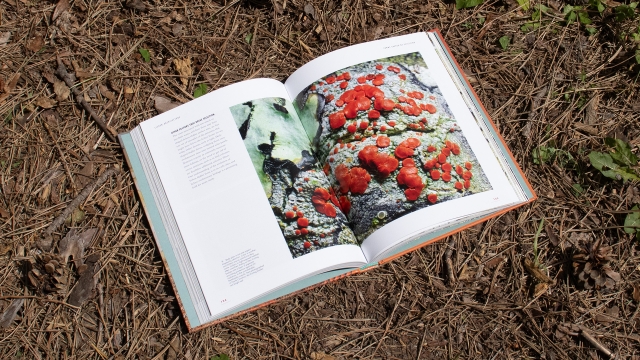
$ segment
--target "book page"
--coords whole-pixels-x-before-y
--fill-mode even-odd
[[[333,221],[321,221],[310,200],[317,186],[328,187],[317,179],[299,185],[290,175],[300,166],[299,174],[307,170],[310,180],[315,169],[315,161],[303,144],[309,142],[304,134],[296,134],[294,126],[300,122],[289,115],[293,110],[282,83],[268,79],[254,79],[222,88],[144,122],[140,125],[170,205],[212,316],[218,314],[307,275],[318,273],[328,268],[355,266],[364,263],[364,257],[348,227],[344,215],[323,216]],[[308,203],[299,203],[298,214],[284,222],[274,214],[287,213],[288,207],[277,208],[264,192],[280,197],[291,195],[276,185],[266,186],[266,178],[282,178],[303,188],[309,199]],[[312,232],[319,238],[323,234],[324,244],[346,244],[342,246],[307,246],[305,242],[288,242],[284,235]],[[275,124],[270,129],[266,124]]]
[[[285,85],[296,106],[308,135],[315,146],[318,159],[322,162],[340,199],[345,198],[343,209],[369,261],[400,242],[465,217],[514,203],[518,199],[504,172],[425,33],[417,33],[348,47],[317,58],[302,67],[289,77]]]

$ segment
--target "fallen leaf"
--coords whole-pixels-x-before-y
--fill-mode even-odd
[[[548,236],[550,241],[553,246],[557,246],[559,245],[559,241],[552,227],[548,224],[545,225],[545,229],[547,236]]]
[[[32,39],[27,42],[26,47],[27,49],[32,51],[35,52],[39,51],[44,45],[44,40],[42,36],[38,35]]]
[[[69,0],[59,0],[54,10],[51,20],[54,21],[62,14],[70,8]]]
[[[39,97],[36,101],[36,105],[40,107],[45,109],[49,109],[55,106],[58,103],[53,99],[52,99],[45,97]]]
[[[100,254],[92,254],[86,260],[87,269],[83,272],[69,295],[68,303],[74,306],[81,306],[92,294],[96,284],[97,284],[97,277],[94,276],[99,267],[98,262],[100,258]]]
[[[315,10],[312,4],[308,3],[304,6],[304,9],[303,9],[305,13],[313,18],[315,18]]]
[[[129,0],[125,3],[125,7],[136,10],[143,11],[147,10],[147,6],[140,0]]]
[[[98,87],[99,90],[102,95],[110,100],[114,101],[115,100],[115,96],[113,92],[108,89],[105,85],[100,84]]]
[[[534,289],[534,297],[537,297],[543,294],[547,291],[549,287],[547,283],[537,283]]]
[[[69,96],[70,94],[70,90],[68,86],[62,81],[54,80],[53,86],[54,88],[54,93],[56,94],[56,98],[58,101],[62,101],[66,100]]]
[[[310,358],[314,360],[335,360],[336,358],[323,352],[313,352],[310,354]]]
[[[488,269],[491,269],[499,264],[503,261],[504,261],[504,258],[500,256],[498,256],[486,262],[485,265]]]
[[[5,310],[0,317],[0,328],[8,328],[14,320],[16,316],[18,311],[21,309],[25,299],[15,299]]]
[[[5,85],[3,90],[7,94],[14,90],[17,84],[17,83],[21,76],[21,73],[17,73],[13,75],[13,76]]]
[[[192,74],[191,60],[190,58],[186,58],[184,59],[174,59],[174,65],[176,69],[176,70],[180,76],[180,79],[184,87],[188,84],[188,79]]]
[[[175,336],[171,341],[169,345],[169,347],[167,351],[166,360],[175,360],[177,359],[177,355],[182,353],[180,338],[179,336]]]
[[[621,279],[621,277],[619,273],[610,269],[606,268],[608,269],[604,269],[606,275],[616,282],[619,282]]]
[[[543,283],[546,283],[551,284],[555,282],[551,279],[545,274],[536,266],[534,264],[530,259],[525,259],[524,261],[525,269],[535,278],[539,281]]]
[[[4,218],[8,218],[10,215],[8,211],[2,207],[0,205],[0,217]]]
[[[4,32],[0,33],[0,46],[2,46],[6,45],[9,41],[11,36],[11,32],[7,31],[8,32]]]
[[[161,96],[155,96],[154,98],[154,102],[155,108],[158,112],[159,113],[163,113],[172,109],[182,104],[176,102],[172,102],[171,100]]]
[[[640,285],[638,284],[633,284],[633,291],[632,295],[633,299],[637,302],[640,302]]]
[[[71,229],[64,238],[60,240],[59,247],[59,253],[64,263],[68,261],[69,256],[73,255],[73,260],[77,268],[83,263],[82,257],[84,256],[84,251],[99,230],[98,228],[92,228],[79,233],[78,233],[76,229]]]

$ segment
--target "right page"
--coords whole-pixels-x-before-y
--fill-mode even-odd
[[[481,215],[518,202],[518,197],[496,157],[426,34],[417,33],[357,45],[338,50],[318,58],[300,68],[288,79],[285,85],[326,173],[339,197],[342,207],[368,261],[373,261],[394,246],[421,234],[473,216]]]

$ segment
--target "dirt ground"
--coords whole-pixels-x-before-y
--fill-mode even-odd
[[[549,0],[541,19],[536,19],[534,6],[525,10],[515,1],[491,2],[459,11],[452,2],[379,0],[344,2],[285,0],[217,1],[54,1],[4,0],[0,4],[0,345],[2,359],[209,359],[222,353],[233,359],[373,359],[606,358],[637,359],[640,355],[640,272],[638,242],[621,228],[632,205],[640,203],[639,185],[606,178],[589,165],[588,152],[606,150],[605,137],[617,137],[629,143],[637,154],[640,143],[640,90],[633,32],[637,31],[637,20],[616,21],[613,9],[618,3],[608,2],[602,15],[589,7],[594,35],[579,20],[568,25],[562,12],[566,4]],[[183,104],[204,84],[209,91],[249,78],[270,77],[282,80],[302,64],[326,52],[362,41],[439,28],[540,197],[536,202],[403,257],[381,268],[332,283],[195,333],[187,333],[121,151],[111,134],[126,131],[158,113],[158,96]],[[555,158],[533,163],[534,148],[558,148]],[[71,89],[57,71],[59,61],[68,70]],[[177,72],[176,61],[191,60],[190,71]],[[105,130],[98,126],[87,109],[106,122]],[[64,263],[62,256],[71,254],[82,260]],[[88,107],[76,104],[75,93]]]

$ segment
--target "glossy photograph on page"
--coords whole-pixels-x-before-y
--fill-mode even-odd
[[[327,247],[344,244],[357,244],[356,239],[348,226],[347,219],[340,209],[339,203],[327,178],[318,165],[310,142],[295,113],[293,104],[281,98],[263,98],[236,105],[230,108],[238,129],[269,201],[274,214],[294,258]]]
[[[329,176],[342,209],[347,216],[358,240],[362,241],[373,232],[387,223],[413,211],[469,195],[491,190],[490,184],[420,53],[415,52],[351,66],[327,75],[313,83],[297,96],[294,104],[325,173]]]

